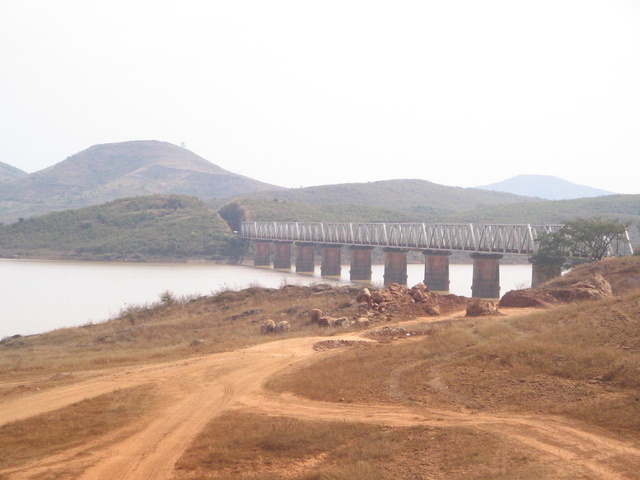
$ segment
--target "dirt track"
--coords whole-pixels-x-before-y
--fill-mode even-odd
[[[632,444],[563,418],[539,415],[463,413],[421,408],[414,409],[401,406],[364,405],[318,402],[266,391],[262,387],[269,377],[295,364],[311,361],[318,356],[327,354],[314,351],[313,345],[322,338],[302,338],[281,340],[246,349],[184,361],[110,370],[87,376],[86,380],[6,401],[0,408],[0,425],[63,407],[79,401],[130,386],[150,383],[156,385],[163,401],[161,410],[149,418],[83,446],[23,466],[0,471],[0,475],[11,479],[38,478],[43,472],[58,471],[68,472],[68,478],[95,479],[161,479],[170,477],[176,462],[195,437],[212,418],[232,408],[270,415],[287,416],[303,419],[344,420],[396,426],[426,425],[439,427],[460,426],[482,429],[528,446],[542,457],[565,462],[580,470],[585,478],[620,479],[638,478],[640,467],[640,449]],[[353,338],[355,334],[347,334],[342,338]]]

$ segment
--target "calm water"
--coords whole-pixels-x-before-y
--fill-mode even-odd
[[[257,284],[266,287],[278,287],[285,283],[304,284],[327,282],[318,272],[314,275],[299,275],[267,269],[239,266],[215,265],[118,263],[94,262],[68,262],[0,259],[2,298],[0,305],[0,338],[16,334],[33,334],[67,326],[75,326],[105,320],[115,315],[125,306],[157,301],[160,293],[168,290],[177,295],[208,294],[225,288],[238,289]],[[501,293],[530,284],[531,270],[529,265],[503,265],[501,269]],[[471,296],[472,265],[450,265],[451,293]],[[413,285],[423,280],[424,265],[408,265],[408,284]],[[373,266],[373,283],[381,286],[384,266]],[[343,279],[333,283],[348,283],[349,266],[343,268]]]

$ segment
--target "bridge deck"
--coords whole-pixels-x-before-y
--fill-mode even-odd
[[[268,241],[281,241],[360,246],[400,248],[414,250],[437,250],[509,254],[530,255],[536,252],[535,239],[540,232],[547,232],[560,228],[562,225],[526,225],[446,224],[402,223],[296,222],[248,222],[242,224],[240,236],[248,239]]]

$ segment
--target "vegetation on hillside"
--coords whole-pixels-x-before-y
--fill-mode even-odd
[[[536,266],[552,270],[559,275],[562,269],[568,269],[578,264],[601,260],[604,256],[610,254],[609,250],[614,247],[614,241],[625,241],[624,235],[629,225],[621,222],[617,219],[607,220],[595,217],[588,219],[580,218],[566,222],[562,227],[557,230],[548,232],[542,232],[536,240],[538,247],[537,253],[531,256],[531,262]]]
[[[21,220],[13,224],[0,226],[0,253],[4,256],[51,256],[55,257],[140,260],[160,258],[175,258],[196,257],[212,260],[228,259],[237,255],[238,239],[234,236],[220,216],[206,207],[201,200],[191,197],[172,195],[152,196],[123,199],[97,206],[48,214],[44,216]]]
[[[459,222],[510,223],[547,224],[552,223],[559,224],[571,219],[597,216],[611,219],[615,218],[625,222],[640,223],[640,195],[612,195],[602,197],[568,200],[530,202],[525,204],[511,204],[471,210],[447,216],[450,220]]]
[[[244,221],[284,221],[315,222],[319,221],[330,222],[337,221],[354,222],[402,222],[429,221],[429,216],[381,207],[352,204],[307,204],[276,199],[265,200],[243,198],[228,203],[219,209],[219,213],[235,231],[239,230],[240,223]]]
[[[248,197],[269,200],[275,199],[308,204],[340,204],[373,206],[405,211],[411,214],[425,217],[437,215],[445,215],[468,210],[520,202],[529,202],[534,199],[505,193],[466,188],[445,186],[419,179],[402,179],[373,182],[317,186],[273,192],[267,191],[252,194]]]

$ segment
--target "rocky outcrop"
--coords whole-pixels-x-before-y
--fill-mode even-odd
[[[548,283],[536,288],[510,291],[505,294],[500,301],[499,307],[514,307],[518,308],[529,307],[544,307],[555,304],[579,302],[587,300],[595,300],[604,298],[613,297],[613,293],[611,285],[601,274],[597,273],[589,277],[573,282],[556,282]]]

